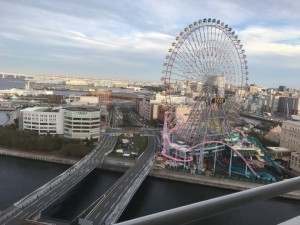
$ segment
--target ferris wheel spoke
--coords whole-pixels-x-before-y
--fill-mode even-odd
[[[204,34],[201,34],[200,30],[198,28],[197,32],[198,31],[196,34],[197,39],[199,40],[199,38],[198,38],[199,36],[202,40],[206,40],[205,41],[203,41],[205,45],[204,46],[203,52],[205,52],[202,55],[204,56],[205,53],[205,56],[207,59],[207,61],[209,61],[211,56],[208,53],[207,55],[207,51],[209,51],[209,48],[212,48],[208,46],[210,45],[206,45],[205,43],[210,41],[206,41],[208,40]],[[209,73],[211,69],[209,68],[213,67],[209,64],[207,62],[205,67],[207,71],[206,73]],[[204,31],[203,33],[205,33]]]
[[[183,56],[178,56],[178,58],[179,60],[173,64],[176,64],[176,66],[175,68],[183,72],[183,71],[187,72],[190,76],[191,78],[193,77],[199,79],[200,76],[201,78],[201,70],[197,67],[190,61],[186,58],[181,57]],[[182,67],[181,69],[179,68]],[[188,79],[188,76],[187,77]]]
[[[184,43],[182,46],[182,51],[179,53],[183,53],[181,55],[184,59],[189,61],[190,65],[192,65],[193,68],[195,72],[195,75],[201,76],[201,69],[197,64],[197,60],[194,55],[193,52],[191,52],[190,46],[187,45],[187,43]]]
[[[187,52],[188,50],[189,54],[188,56],[187,54],[187,58],[190,58],[191,53],[188,45],[186,44],[188,43],[184,43],[182,46],[183,49]],[[197,61],[201,63],[202,63],[202,59],[198,56],[200,55],[198,53],[196,58],[194,58],[193,62],[197,62]],[[200,71],[204,72],[203,71],[203,70],[200,69]],[[200,66],[204,67],[203,64]],[[198,67],[199,69],[199,65],[197,65]]]
[[[195,70],[191,69],[188,68],[192,66],[189,64],[185,64],[188,62],[177,62],[177,63],[173,65],[174,70],[176,70],[171,74],[176,75],[177,75],[183,78],[188,79],[192,79],[196,77],[197,79],[197,76]],[[180,71],[181,73],[181,74],[179,73]]]
[[[195,35],[197,42],[198,46],[199,44],[198,48],[198,52],[197,56],[202,67],[205,68],[206,68],[206,66],[203,61],[205,60],[203,60],[204,58],[204,53],[200,47],[201,46],[201,42],[198,37],[197,32],[198,31],[200,30],[198,29],[195,30]]]
[[[188,37],[187,39],[189,43],[189,44],[193,50],[193,51],[195,58],[195,62],[198,68],[200,69],[200,67],[205,67],[205,64],[204,66],[203,61],[200,54],[201,50],[200,47],[199,49],[200,44],[197,39],[197,42],[194,37],[194,31],[193,34]]]
[[[187,55],[182,49],[177,53],[176,58],[177,59],[174,63],[178,65],[178,67],[183,67],[185,71],[186,70],[190,71],[191,70],[195,73],[197,73],[197,71],[193,66],[191,62],[193,60],[188,56],[190,55]]]

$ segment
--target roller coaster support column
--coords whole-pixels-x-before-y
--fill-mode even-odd
[[[213,174],[215,175],[216,159],[216,156],[217,152],[215,150],[214,155],[214,161]]]
[[[150,215],[119,223],[115,225],[176,225],[186,224],[219,214],[251,203],[261,201],[284,194],[294,190],[300,189],[300,177],[296,177],[291,179],[282,181],[275,183],[270,184],[227,195],[192,204],[180,207]],[[299,223],[292,223],[295,224],[300,224],[300,221],[296,221]]]
[[[203,164],[204,152],[203,146],[201,146],[200,149],[198,157],[198,173],[202,173],[203,168]]]
[[[232,169],[232,156],[233,152],[231,148],[230,151],[230,158],[229,171],[229,177],[231,177]]]

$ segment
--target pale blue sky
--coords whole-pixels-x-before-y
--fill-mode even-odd
[[[300,2],[293,0],[253,0],[249,1],[239,0],[215,0],[211,1],[197,0],[141,0],[137,1],[125,0],[0,0],[0,71],[42,74],[58,74],[66,76],[74,75],[95,78],[123,79],[141,81],[159,81],[162,74],[164,58],[176,36],[189,24],[197,20],[205,18],[214,18],[219,19],[229,25],[239,36],[244,47],[249,67],[249,82],[269,87],[277,87],[281,85],[300,88]]]

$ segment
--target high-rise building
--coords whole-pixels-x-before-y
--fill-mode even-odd
[[[287,90],[286,86],[279,86],[278,91],[283,92],[285,92]]]

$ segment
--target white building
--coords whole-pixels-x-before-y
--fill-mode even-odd
[[[84,105],[93,104],[97,104],[99,103],[99,99],[98,96],[83,96],[75,95],[72,95],[68,96],[64,99],[66,103],[69,103],[73,105]]]
[[[34,107],[32,108],[27,108],[20,111],[20,120],[21,120],[20,124],[22,129],[25,130],[37,131],[40,134],[48,134],[46,133],[55,134],[63,134],[63,128],[64,120],[63,122],[64,114],[64,109],[60,108],[38,107]]]
[[[288,148],[294,151],[296,151],[291,154],[290,164],[290,168],[295,171],[300,172],[300,121],[295,121],[287,120],[289,121],[284,121],[282,124],[282,130],[280,140],[280,146]]]
[[[282,147],[286,147],[292,150],[297,151],[300,153],[300,121],[296,121],[288,120],[282,123],[282,129],[280,141],[280,146]]]
[[[65,108],[64,117],[64,135],[66,138],[79,139],[100,139],[100,121],[101,113],[100,108],[94,107],[70,107],[66,109]]]

